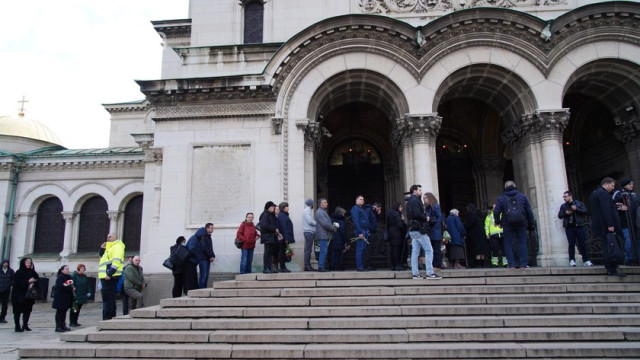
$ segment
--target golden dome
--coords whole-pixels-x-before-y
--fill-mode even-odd
[[[22,113],[18,116],[0,116],[0,135],[21,137],[38,140],[54,144],[60,145],[61,142],[54,132],[41,123],[33,119],[25,117]]]

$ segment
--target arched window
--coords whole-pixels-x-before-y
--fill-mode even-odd
[[[249,1],[244,6],[244,44],[257,43],[263,43],[264,9],[264,5],[262,1]]]
[[[58,253],[62,251],[64,238],[65,226],[65,222],[62,215],[63,207],[62,202],[56,197],[51,197],[42,202],[38,208],[37,213],[34,246],[34,253]]]
[[[122,239],[125,244],[127,253],[140,251],[141,228],[142,222],[142,208],[143,196],[139,195],[132,198],[126,205],[124,213],[124,225]]]
[[[106,200],[100,196],[95,196],[88,199],[82,206],[80,213],[79,227],[78,246],[78,252],[94,252],[98,251],[100,244],[106,241],[109,230],[109,218],[107,214],[108,206]]]

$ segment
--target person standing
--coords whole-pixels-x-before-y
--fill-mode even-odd
[[[503,229],[495,224],[494,215],[495,203],[488,208],[488,212],[484,222],[486,238],[489,240],[491,252],[491,264],[493,267],[497,267],[501,264],[504,268],[508,266],[504,251],[504,244]]]
[[[445,221],[447,229],[451,237],[451,239],[448,245],[448,253],[450,261],[453,262],[453,268],[458,269],[462,269],[467,268],[460,263],[464,260],[466,265],[467,256],[466,251],[465,238],[467,235],[466,230],[459,216],[459,210],[455,209],[450,209],[450,214]]]
[[[378,217],[381,213],[382,208],[382,204],[379,202],[375,202],[371,205],[365,205],[364,210],[368,220],[369,224],[368,228],[369,232],[368,243],[364,250],[363,255],[363,261],[365,269],[370,271],[375,270],[375,268],[372,263],[371,257],[374,250],[378,235],[377,236],[378,224]]]
[[[633,191],[634,187],[633,181],[629,179],[621,180],[621,190],[614,192],[613,199],[617,207],[620,220],[625,241],[626,260],[626,264],[631,265],[639,265],[640,251],[638,248],[638,235],[635,230],[635,226],[636,212],[639,205],[640,207],[640,201],[637,194]]]
[[[215,258],[215,253],[213,249],[211,234],[214,232],[214,223],[208,223],[203,227],[198,229],[194,235],[192,235],[187,243],[187,247],[194,257],[200,272],[198,282],[198,288],[202,289],[207,287],[210,272],[210,268]]]
[[[101,292],[103,301],[102,312],[102,316],[103,320],[109,320],[116,316],[117,306],[116,302],[117,290],[117,285],[122,275],[123,267],[123,262],[125,250],[125,245],[121,240],[116,238],[115,234],[109,234],[107,237],[107,242],[102,244],[99,254],[101,255],[99,263],[98,274],[101,284]]]
[[[0,319],[0,323],[7,323],[6,318],[8,308],[8,304],[10,296],[12,284],[14,280],[15,272],[10,266],[8,259],[2,259],[2,265],[0,269],[0,298],[1,306]]]
[[[19,268],[15,273],[11,297],[15,327],[15,332],[31,331],[28,325],[29,320],[35,300],[26,296],[28,291],[35,286],[39,278],[39,276],[35,269],[32,259],[24,257],[20,261]],[[20,325],[20,318],[21,314],[23,319],[23,326]]]
[[[328,245],[328,254],[329,270],[342,271],[344,270],[343,263],[343,257],[345,246],[345,242],[348,238],[346,226],[346,219],[345,217],[346,211],[343,207],[337,206],[331,219],[333,222],[338,224],[338,228],[336,232],[334,232]]]
[[[277,218],[278,220],[278,228],[279,232],[282,236],[282,239],[278,241],[278,252],[279,272],[291,272],[286,266],[286,251],[288,244],[292,244],[295,243],[294,232],[293,225],[289,215],[289,205],[286,201],[279,204],[280,213]]]
[[[132,310],[144,307],[143,290],[148,286],[146,285],[143,273],[143,269],[140,265],[140,256],[134,256],[132,262],[127,267],[124,272],[124,285],[125,293],[130,297],[130,309]]]
[[[264,210],[259,219],[258,228],[260,232],[260,242],[264,244],[263,265],[263,273],[275,273],[272,267],[272,258],[274,253],[276,252],[279,232],[277,219],[275,215],[275,210],[276,206],[274,202],[269,201],[264,205]]]
[[[368,242],[369,228],[369,221],[363,209],[364,203],[364,198],[361,194],[356,197],[355,205],[351,209],[350,213],[354,227],[354,234],[356,237],[356,249],[355,258],[357,271],[366,271],[363,260],[364,252]]]
[[[304,240],[305,238],[304,249],[304,271],[316,271],[311,265],[311,254],[313,250],[314,241],[315,235],[315,230],[316,224],[314,219],[313,208],[314,203],[313,199],[305,199],[305,207],[303,211],[302,225]]]
[[[469,203],[466,208],[467,212],[466,224],[464,225],[467,235],[467,239],[472,249],[471,251],[475,258],[475,267],[484,267],[485,258],[489,252],[489,242],[484,233],[483,228],[483,224],[478,210],[474,204]]]
[[[428,192],[423,195],[426,214],[429,219],[430,231],[429,235],[433,250],[433,265],[434,271],[439,271],[442,267],[442,255],[443,233],[442,224],[445,219],[437,199],[433,193]]]
[[[186,294],[185,286],[186,280],[185,282],[186,275],[185,266],[189,261],[188,256],[189,258],[190,253],[185,244],[187,239],[183,236],[179,236],[176,240],[175,244],[170,247],[170,260],[173,266],[172,273],[174,280],[172,290],[172,298],[181,297],[183,293]]]
[[[596,238],[600,238],[603,243],[603,249],[606,245],[606,234],[615,232],[618,236],[623,237],[621,224],[617,210],[616,205],[609,194],[615,189],[615,180],[609,177],[605,177],[601,182],[599,187],[594,190],[590,195],[589,200],[591,211],[591,227],[592,235]],[[612,263],[610,259],[605,252],[604,261],[604,265],[608,275],[613,276],[624,277],[627,275],[617,271],[617,265]]]
[[[252,262],[256,241],[259,236],[256,228],[253,222],[254,217],[254,213],[247,213],[245,217],[245,221],[242,222],[237,231],[236,238],[242,242],[240,268],[240,274],[252,273]]]
[[[70,331],[71,329],[67,327],[65,321],[67,311],[73,306],[74,288],[74,283],[72,279],[68,265],[64,265],[58,270],[55,285],[55,290],[53,296],[52,308],[56,309],[55,318],[56,327],[55,328],[55,332],[61,332]]]
[[[527,230],[535,230],[535,222],[532,210],[527,196],[518,190],[514,181],[510,180],[505,182],[503,194],[498,197],[494,211],[494,220],[497,226],[502,227],[504,236],[505,250],[510,269],[515,269],[517,263],[522,270],[528,268],[528,255]],[[513,253],[516,246],[519,259],[518,264]]]
[[[398,202],[393,204],[388,213],[386,221],[387,231],[390,247],[390,255],[391,271],[400,271],[404,270],[403,264],[405,263],[402,258],[403,245],[405,242],[406,231],[407,227],[402,212],[403,208],[401,203]]]
[[[326,262],[327,252],[329,240],[333,233],[335,233],[337,229],[337,223],[333,223],[327,211],[328,207],[328,203],[326,199],[320,198],[318,202],[318,209],[315,215],[316,227],[316,235],[320,248],[318,263],[318,271],[322,272],[326,272],[327,270],[325,266]]]
[[[86,267],[84,264],[78,264],[71,277],[73,281],[74,293],[74,303],[73,303],[69,318],[69,323],[71,327],[78,327],[82,325],[78,323],[79,315],[83,305],[87,303],[92,291],[89,287],[87,275],[85,275]]]
[[[588,250],[586,244],[585,221],[585,216],[588,214],[587,209],[583,203],[574,199],[571,191],[565,191],[563,195],[564,202],[559,208],[558,218],[563,220],[563,226],[565,230],[568,242],[569,267],[576,267],[575,254],[576,243],[579,251],[582,257],[583,265],[589,267],[594,265],[589,260]]]
[[[407,218],[409,222],[409,232],[412,242],[411,263],[413,279],[421,279],[418,264],[418,258],[421,247],[424,251],[425,255],[426,279],[441,279],[441,276],[435,273],[433,267],[433,249],[428,234],[428,227],[429,219],[426,215],[425,208],[421,200],[422,194],[422,186],[415,184],[411,186],[409,191],[411,194],[407,202]]]

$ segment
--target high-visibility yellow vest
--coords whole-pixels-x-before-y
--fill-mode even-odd
[[[494,235],[497,234],[501,234],[503,233],[503,229],[495,225],[494,216],[493,211],[490,211],[488,215],[486,216],[485,221],[485,232],[486,236]]]
[[[99,279],[104,279],[107,275],[107,268],[114,268],[117,270],[112,274],[108,277],[116,277],[122,275],[123,267],[123,263],[125,248],[125,244],[119,239],[114,241],[106,242],[106,247],[104,252],[100,259],[98,271],[98,275]]]

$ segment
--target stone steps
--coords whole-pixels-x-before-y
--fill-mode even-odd
[[[623,269],[631,276],[621,278],[604,276],[602,268],[537,268],[526,270],[487,269],[443,272],[444,280],[411,280],[410,273],[385,271],[365,272],[258,274],[237,275],[236,280],[215,283],[215,288],[191,291],[188,297],[161,300],[160,305],[131,311],[129,316],[101,322],[95,327],[62,334],[60,344],[20,349],[20,358],[64,358],[227,359],[231,358],[246,359],[432,359],[593,358],[637,358],[640,353],[640,268]]]

